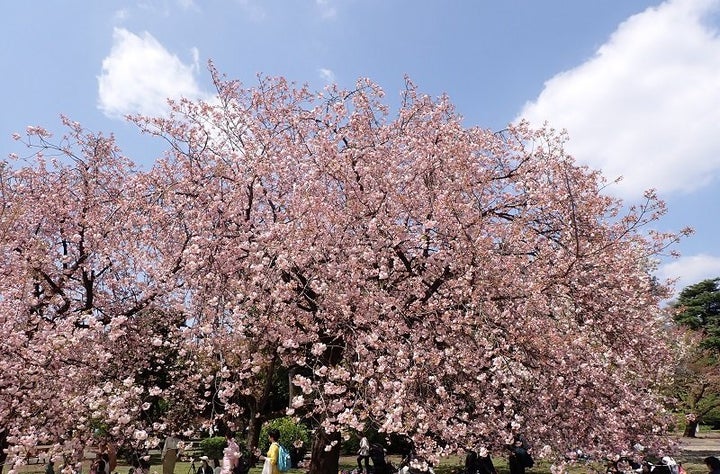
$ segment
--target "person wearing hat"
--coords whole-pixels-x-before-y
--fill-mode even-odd
[[[200,456],[201,464],[199,468],[198,469],[197,474],[213,474],[214,470],[213,469],[209,464],[209,460],[208,456]]]
[[[671,474],[679,474],[679,468],[677,462],[672,458],[668,456],[664,456],[661,460],[662,465],[667,466],[670,473]]]

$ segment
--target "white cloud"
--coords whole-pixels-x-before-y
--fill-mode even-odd
[[[193,9],[197,9],[197,5],[195,4],[194,0],[178,0],[178,3],[181,8],[185,10]]]
[[[676,260],[661,266],[658,270],[657,276],[662,279],[678,279],[675,289],[677,293],[687,286],[697,283],[705,279],[720,277],[720,257],[704,254],[681,257]]]
[[[195,47],[194,46],[191,50],[193,61],[191,68],[196,72],[199,72],[199,57],[200,59],[199,49]]]
[[[195,79],[193,72],[197,70],[198,51],[192,51],[194,63],[186,66],[177,56],[167,51],[153,36],[146,32],[139,36],[121,28],[114,28],[113,45],[110,53],[102,62],[102,74],[98,77],[99,85],[98,107],[108,117],[119,117],[126,114],[139,113],[156,116],[164,114],[167,110],[167,99],[183,97],[192,98],[200,98],[204,96]]]
[[[324,81],[328,84],[332,84],[336,82],[336,78],[335,74],[332,70],[324,68],[322,68],[318,70],[321,79]]]
[[[547,119],[552,127],[568,129],[570,140],[566,148],[580,161],[600,170],[611,180],[623,175],[623,181],[610,187],[609,191],[624,198],[637,198],[645,189],[655,188],[664,193],[676,191],[689,192],[708,184],[720,174],[720,41],[717,30],[708,26],[710,15],[718,10],[720,0],[669,0],[658,7],[649,9],[626,20],[586,63],[550,79],[537,99],[525,105],[520,115],[538,127]]]
[[[236,0],[240,6],[244,11],[248,19],[255,22],[261,22],[266,18],[267,14],[262,3],[255,0]]]
[[[337,10],[332,4],[330,0],[316,0],[315,2],[317,6],[320,10],[321,17],[324,19],[328,19],[335,18],[337,14]]]
[[[115,11],[115,12],[113,16],[115,21],[119,22],[123,22],[129,18],[129,14],[127,10],[128,9],[122,9]]]

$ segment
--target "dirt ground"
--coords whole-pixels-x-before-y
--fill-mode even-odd
[[[682,447],[683,451],[713,451],[717,454],[720,454],[720,432],[701,432],[697,438],[679,438],[679,443]]]
[[[675,458],[686,466],[689,474],[694,474],[707,473],[707,469],[703,463],[703,459],[708,456],[720,456],[720,432],[708,432],[700,432],[696,438],[677,438],[676,440],[680,448],[680,454]]]

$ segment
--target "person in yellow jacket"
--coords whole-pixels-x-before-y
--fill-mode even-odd
[[[271,443],[266,455],[267,456],[259,456],[259,459],[264,461],[265,465],[263,468],[263,474],[279,474],[278,462],[279,454],[279,446],[278,442],[280,438],[280,433],[278,429],[271,429],[268,433],[268,437]]]

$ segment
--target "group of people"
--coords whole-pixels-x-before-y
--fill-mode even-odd
[[[365,473],[382,474],[414,474],[418,472],[425,472],[434,473],[432,466],[411,451],[408,455],[403,458],[398,469],[385,460],[385,449],[379,444],[370,444],[366,436],[362,436],[359,443],[356,473],[361,474]],[[508,446],[509,452],[508,460],[510,474],[525,474],[525,469],[533,466],[534,462],[529,451],[529,447],[523,437],[518,437],[513,444]],[[497,474],[490,453],[483,447],[478,450],[468,449],[465,460],[464,474]],[[371,470],[370,461],[373,465]]]
[[[223,458],[222,463],[218,463],[217,460],[212,460],[209,457],[204,455],[199,458],[201,464],[197,469],[196,474],[247,474],[250,467],[250,461],[242,452],[235,438],[234,433],[228,432],[226,435],[226,446],[223,452]],[[172,474],[174,473],[164,471],[163,474]],[[212,461],[213,465],[209,465]],[[163,465],[165,469],[165,463]]]
[[[173,433],[166,438],[161,453],[161,458],[163,474],[174,474],[175,466],[183,448],[183,441],[179,439],[177,433]],[[210,458],[207,456],[201,456],[199,459],[201,463],[197,469],[195,474],[221,474],[221,468],[215,461],[214,466],[210,466]]]
[[[664,456],[658,463],[654,463],[648,460],[639,461],[628,458],[622,457],[615,460],[611,460],[606,470],[607,474],[643,473],[664,474],[686,474],[682,466],[669,456]]]
[[[434,474],[431,466],[418,457],[411,451],[401,462],[399,468],[395,468],[392,464],[385,459],[386,452],[383,446],[377,443],[370,444],[366,436],[363,435],[360,440],[358,452],[356,473],[361,474],[363,473],[368,474],[371,472],[374,474],[413,474],[415,469],[414,466],[423,466],[422,471]],[[372,470],[369,462],[372,461]]]
[[[90,466],[89,474],[111,474],[117,465],[117,454],[114,448],[104,444],[99,446],[98,450]],[[82,474],[83,467],[82,460],[76,463],[66,462],[57,468],[54,461],[50,460],[45,466],[45,474]],[[78,452],[78,457],[82,457],[82,453]]]
[[[200,464],[194,474],[247,474],[250,468],[254,463],[247,454],[242,452],[235,438],[235,433],[229,431],[226,435],[227,446],[224,448],[222,464],[218,464],[216,460],[212,460],[207,456],[200,456]],[[176,434],[172,434],[165,439],[161,453],[162,470],[164,474],[173,474],[183,448],[183,443]],[[281,436],[278,429],[270,429],[269,434],[270,448],[266,454],[262,455],[258,452],[255,457],[264,462],[263,474],[279,474],[278,462],[280,449],[278,442]],[[105,446],[101,446],[90,466],[90,474],[112,474],[117,465],[117,457],[114,451]],[[150,456],[133,455],[131,460],[131,465],[128,474],[150,474]],[[82,464],[72,467],[64,466],[56,472],[54,462],[50,461],[46,466],[45,474],[81,474]]]
[[[61,466],[57,471],[55,466],[54,461],[50,460],[45,467],[45,474],[81,474],[82,468],[82,463],[78,463],[74,465],[70,463],[66,463]]]
[[[250,461],[241,451],[235,437],[235,433],[228,431],[226,435],[226,446],[223,452],[223,459],[221,463],[204,455],[199,457],[200,465],[196,467],[194,463],[191,466],[191,471],[197,474],[247,474],[250,467]],[[175,466],[183,449],[183,441],[178,438],[176,434],[172,434],[165,439],[161,454],[161,458],[163,474],[174,474]]]
[[[534,463],[529,446],[523,437],[519,437],[514,440],[513,444],[507,446],[509,452],[508,457],[508,467],[511,474],[525,474],[525,469],[533,467]],[[465,474],[497,474],[497,470],[494,466],[490,453],[484,446],[477,450],[468,450],[465,461]]]
[[[223,452],[222,466],[213,460],[214,466],[210,465],[211,460],[206,456],[200,456],[201,464],[195,474],[247,474],[254,460],[242,452],[232,432],[227,432],[226,437],[227,444]],[[371,474],[370,459],[373,463],[372,474],[392,474],[396,471],[385,459],[385,449],[380,445],[371,445],[366,436],[360,438],[357,460],[357,473]],[[606,472],[652,472],[672,474],[687,474],[682,466],[666,455],[657,466],[647,463],[632,463],[629,459],[627,468],[621,464],[622,459],[612,463]],[[533,467],[534,462],[530,453],[529,447],[523,438],[519,437],[509,446],[508,467],[511,474],[525,474],[525,469]],[[466,454],[464,474],[498,474],[488,450],[482,446],[479,450],[468,449]],[[272,428],[268,433],[270,446],[266,454],[255,452],[255,458],[263,462],[263,474],[281,474],[278,466],[280,451],[279,443],[280,431]],[[161,454],[163,474],[173,474],[183,443],[173,434],[166,439]],[[117,465],[117,457],[114,453],[102,445],[90,467],[90,474],[110,474]],[[421,471],[433,473],[432,467],[426,463],[421,463],[410,453],[401,464],[397,474],[412,474],[414,465],[426,464]],[[149,474],[149,456],[133,456],[129,474]],[[710,455],[703,460],[709,470],[709,474],[720,474],[720,459]],[[67,474],[81,474],[81,466],[77,468],[64,466],[58,473]],[[47,466],[44,474],[56,474],[52,460]]]
[[[497,474],[497,472],[492,461],[490,454],[486,448],[482,447],[478,451],[470,450],[467,453],[465,461],[465,474]]]
[[[247,474],[251,466],[255,464],[255,460],[258,459],[265,462],[263,474],[279,474],[278,465],[279,447],[278,442],[280,438],[279,430],[272,428],[269,432],[270,448],[266,454],[255,453],[254,457],[242,451],[235,438],[235,433],[231,431],[226,431],[226,446],[223,451],[223,459],[219,464],[217,460],[212,460],[206,455],[199,458],[200,464],[196,469],[195,474]],[[167,437],[163,446],[161,457],[163,469],[163,474],[174,474],[174,469],[182,449],[182,441],[174,434]],[[148,474],[138,472],[134,473],[129,474]]]

